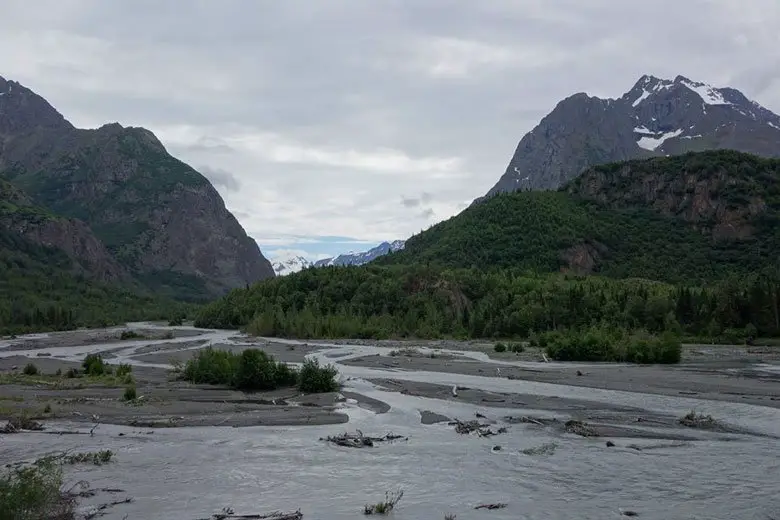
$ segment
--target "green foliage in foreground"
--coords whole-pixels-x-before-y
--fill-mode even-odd
[[[337,372],[333,366],[320,367],[318,360],[306,360],[299,372],[284,363],[275,361],[273,357],[258,349],[247,349],[239,354],[208,347],[197,352],[185,365],[182,372],[182,379],[195,383],[203,384],[226,385],[242,391],[260,391],[297,386],[304,393],[316,393],[336,391],[339,385],[335,379]]]
[[[73,518],[74,502],[61,494],[61,489],[63,478],[61,466],[49,461],[40,461],[34,466],[7,469],[0,473],[0,520],[37,520],[46,519],[65,520]]]
[[[611,330],[601,327],[582,331],[571,329],[565,332],[554,331],[545,333],[535,340],[541,346],[545,347],[547,355],[555,360],[564,361],[609,362],[625,362],[651,364],[674,364],[680,362],[682,347],[679,337],[669,331],[658,337],[642,334],[630,335],[621,330]]]
[[[656,335],[667,331],[695,336],[718,337],[726,330],[750,330],[764,337],[780,335],[780,273],[760,272],[749,277],[729,279],[706,288],[677,286],[637,279],[618,279],[555,274],[543,275],[508,269],[487,272],[475,269],[442,269],[417,266],[370,266],[311,269],[259,283],[248,289],[238,289],[202,309],[196,320],[196,326],[215,328],[244,328],[258,336],[382,338],[394,337],[522,338],[549,331],[588,328],[601,325],[624,330],[644,330]]]

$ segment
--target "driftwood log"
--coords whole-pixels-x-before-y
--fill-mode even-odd
[[[224,508],[221,513],[214,514],[208,519],[199,519],[202,520],[300,520],[303,518],[303,514],[298,510],[294,512],[276,512],[265,514],[245,514],[247,515],[236,514],[232,508]]]
[[[474,509],[485,509],[490,510],[501,509],[507,507],[507,503],[493,503],[491,504],[482,504],[475,507]]]
[[[359,429],[356,434],[345,433],[320,439],[340,446],[356,448],[373,447],[375,443],[392,441],[397,440],[408,440],[408,438],[390,433],[380,437],[365,436]]]
[[[457,419],[448,423],[448,424],[455,427],[455,431],[460,434],[470,434],[475,433],[481,437],[487,437],[508,432],[505,427],[501,427],[494,431],[490,427],[490,425],[481,423],[477,420],[468,421],[464,422]]]

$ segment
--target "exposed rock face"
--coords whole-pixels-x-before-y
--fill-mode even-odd
[[[35,207],[25,195],[0,178],[0,229],[13,233],[35,244],[61,250],[73,260],[73,266],[77,274],[87,274],[101,281],[126,281],[130,278],[127,272],[122,268],[88,226],[82,221],[55,216],[41,208]]]
[[[35,203],[63,216],[82,220],[89,226],[119,264],[152,287],[183,276],[209,293],[215,294],[274,276],[272,267],[224,204],[218,193],[205,177],[184,163],[171,156],[152,132],[142,128],[125,128],[115,122],[94,130],[77,130],[44,100],[21,85],[0,79],[0,144],[0,174],[29,195]]]
[[[632,161],[617,165],[606,165],[588,169],[565,189],[575,196],[596,201],[612,208],[628,208],[647,207],[663,215],[682,219],[696,229],[711,236],[717,241],[743,240],[754,236],[756,222],[769,211],[775,216],[779,207],[769,208],[768,198],[777,205],[777,190],[774,178],[777,174],[778,161],[758,163],[756,158],[731,151],[721,151],[689,159],[687,155],[663,160],[659,158],[645,161]],[[759,182],[762,177],[766,183]]]
[[[603,99],[577,94],[562,101],[530,132],[522,138],[504,174],[486,196],[525,189],[555,189],[594,165],[644,157],[674,155],[692,151],[731,149],[767,157],[780,157],[780,117],[731,88],[715,88],[679,76],[672,81],[643,75],[631,90],[618,99]]]

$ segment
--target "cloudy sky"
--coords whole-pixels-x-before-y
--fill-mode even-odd
[[[618,98],[644,73],[671,78],[679,74],[718,86],[733,86],[774,111],[780,113],[780,4],[777,0],[635,0],[0,0],[0,75],[21,82],[45,97],[77,126],[94,127],[113,121],[154,130],[170,151],[209,177],[244,227],[270,256],[294,249],[315,256],[368,247],[380,241],[406,237],[456,213],[477,196],[483,195],[503,172],[519,139],[564,97],[577,92]]]

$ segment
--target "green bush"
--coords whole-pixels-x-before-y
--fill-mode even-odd
[[[508,349],[507,348],[506,345],[500,342],[494,345],[494,351],[499,353],[504,352]]]
[[[126,330],[121,333],[120,338],[122,340],[138,339],[142,339],[143,335],[131,330]]]
[[[234,376],[237,371],[238,363],[238,356],[228,351],[214,349],[210,346],[195,353],[194,357],[186,362],[182,375],[183,379],[198,384],[228,385],[231,386],[234,384]]]
[[[33,376],[38,375],[39,371],[36,365],[32,363],[28,363],[24,368],[23,371],[24,375]]]
[[[79,373],[78,369],[74,368],[69,368],[66,373],[66,377],[69,378],[78,378],[80,374]]]
[[[137,391],[135,386],[128,386],[127,388],[126,386],[123,396],[123,400],[126,401],[132,401],[136,399],[137,397]]]
[[[664,333],[661,337],[653,336],[643,332],[631,335],[626,331],[601,328],[592,328],[584,331],[570,330],[564,333],[547,333],[540,336],[539,342],[546,344],[546,354],[553,359],[560,361],[615,362],[625,362],[645,364],[674,364],[680,362],[682,347],[679,337],[670,332]]]
[[[515,343],[508,343],[507,346],[507,350],[510,352],[516,353],[520,353],[524,352],[525,348],[523,344],[518,342],[513,342]]]
[[[297,374],[284,363],[276,361],[266,353],[258,349],[246,349],[240,355],[233,383],[234,388],[245,391],[270,390],[286,386],[294,386],[297,381]]]
[[[299,390],[305,393],[318,393],[338,391],[339,385],[335,378],[338,373],[337,369],[333,366],[329,365],[322,367],[316,359],[307,359],[303,364],[299,376]]]
[[[74,501],[63,495],[61,489],[63,477],[61,467],[50,462],[42,461],[33,466],[8,469],[0,473],[0,520],[29,520],[52,519],[66,519],[73,518]]]
[[[169,321],[168,325],[171,326],[182,326],[183,324],[184,319],[181,317],[174,317]]]
[[[119,364],[116,368],[115,373],[117,377],[121,378],[131,373],[132,371],[132,365],[128,364]]]
[[[84,368],[84,373],[89,376],[99,376],[111,373],[110,367],[108,367],[100,354],[88,354],[82,363],[82,367]]]

